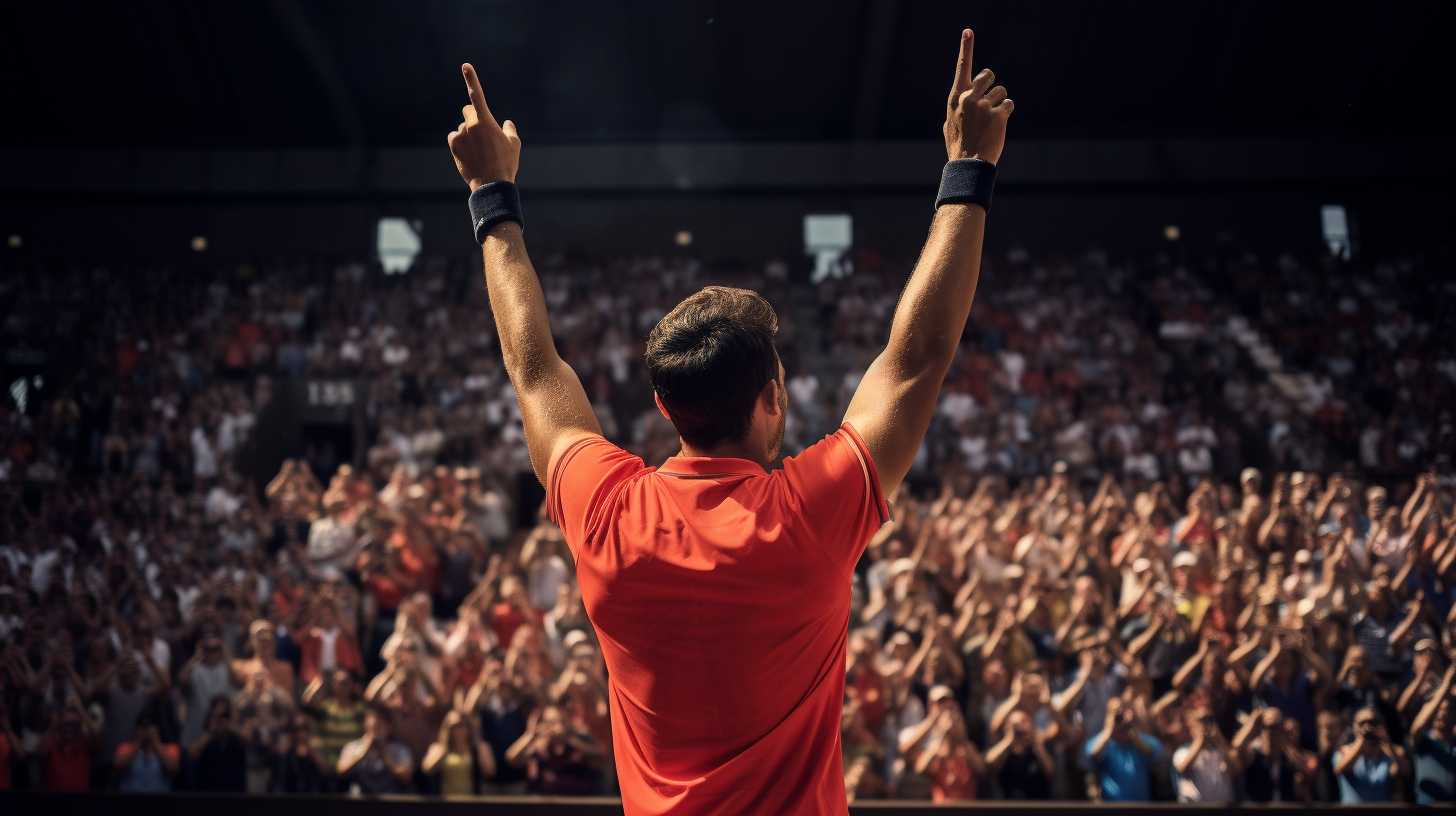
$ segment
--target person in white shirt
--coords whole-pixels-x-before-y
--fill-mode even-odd
[[[1177,776],[1176,787],[1179,802],[1225,803],[1235,798],[1234,777],[1241,770],[1237,753],[1220,731],[1212,711],[1202,706],[1188,711],[1187,720],[1191,741],[1174,752],[1172,759]]]
[[[193,655],[178,673],[178,683],[185,696],[186,712],[180,739],[184,745],[190,745],[201,736],[206,724],[206,716],[211,701],[219,696],[230,698],[236,692],[221,638],[216,632],[205,632],[200,639]]]
[[[560,588],[570,580],[572,573],[566,561],[559,555],[561,532],[553,526],[541,525],[534,529],[525,542],[521,551],[520,560],[526,574],[528,596],[533,607],[541,611],[550,610],[556,603]]]
[[[203,427],[199,425],[193,429],[190,440],[193,453],[193,468],[194,476],[200,481],[210,480],[217,475],[218,467],[218,459],[212,443]]]

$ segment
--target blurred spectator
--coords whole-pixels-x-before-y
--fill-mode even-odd
[[[1186,713],[1190,742],[1174,751],[1172,761],[1177,774],[1177,794],[1179,802],[1229,803],[1235,800],[1235,777],[1240,764],[1238,754],[1222,735],[1211,710],[1195,708]]]
[[[1450,696],[1453,681],[1456,677],[1456,662],[1446,670],[1441,682],[1416,717],[1411,727],[1411,740],[1417,803],[1423,805],[1456,802],[1456,708]]]
[[[268,789],[269,793],[325,793],[334,791],[332,768],[323,762],[313,746],[313,733],[307,719],[295,716],[286,729],[280,730],[271,749]]]
[[[180,750],[176,744],[162,742],[156,722],[144,718],[137,720],[135,740],[123,742],[116,749],[113,765],[118,790],[122,792],[149,793],[160,793],[172,790],[173,780],[178,772],[180,761]]]
[[[337,771],[352,791],[369,795],[407,792],[413,782],[414,762],[410,750],[403,744],[393,739],[390,715],[387,711],[372,707],[366,714],[364,735],[344,746],[339,755]]]
[[[14,789],[14,769],[24,757],[19,737],[13,728],[8,709],[4,704],[0,702],[0,791],[6,791]]]
[[[479,737],[475,723],[457,711],[452,711],[442,721],[439,734],[428,750],[422,763],[422,771],[435,779],[439,794],[451,796],[482,794],[484,781],[495,775],[495,764],[493,752]]]
[[[1341,784],[1341,803],[1354,804],[1392,801],[1395,797],[1397,780],[1404,775],[1405,753],[1385,737],[1379,714],[1375,709],[1367,707],[1357,710],[1354,721],[1355,735],[1351,741],[1337,750],[1334,755],[1335,771]]]
[[[88,715],[73,699],[70,705],[52,717],[53,725],[39,749],[43,770],[43,788],[52,792],[85,792],[90,788],[93,752],[98,743],[97,735]]]
[[[528,792],[556,795],[591,793],[600,787],[599,765],[596,761],[602,754],[602,749],[587,734],[572,730],[561,707],[548,703],[533,713],[523,734],[506,752],[506,761],[518,767],[524,767]]]
[[[212,632],[206,632],[199,638],[195,651],[178,673],[177,683],[184,691],[185,706],[187,714],[181,733],[181,743],[189,746],[201,736],[206,724],[206,715],[212,700],[220,696],[230,698],[234,692],[232,681],[232,672],[226,661],[221,637]]]
[[[349,673],[340,668],[326,674],[317,676],[302,693],[301,705],[314,719],[312,744],[324,773],[329,776],[335,772],[341,752],[346,745],[364,736],[365,730],[366,706],[359,695],[356,682]]]
[[[1108,802],[1129,802],[1152,801],[1155,765],[1166,760],[1161,741],[1143,732],[1139,717],[1137,701],[1125,696],[1109,700],[1105,722],[1100,732],[1090,738],[1083,749],[1087,764],[1095,771],[1100,800]]]
[[[202,735],[188,747],[187,753],[191,768],[191,785],[196,790],[212,792],[241,793],[247,791],[247,746],[236,728],[232,701],[225,697],[216,697],[210,702],[207,712],[205,729]]]
[[[1034,800],[1047,798],[1055,771],[1055,762],[1048,750],[1044,733],[1035,727],[1031,718],[1026,712],[1018,710],[1011,713],[1006,721],[1004,736],[989,751],[985,758],[986,765],[995,773],[998,798],[1016,800]]]
[[[1260,708],[1250,714],[1232,742],[1244,768],[1245,797],[1251,802],[1285,802],[1308,801],[1309,793],[1306,787],[1314,770],[1314,759],[1298,748],[1298,724],[1273,708]]]

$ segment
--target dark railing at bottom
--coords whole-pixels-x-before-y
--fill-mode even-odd
[[[0,792],[0,814],[23,816],[114,816],[118,813],[144,813],[148,816],[253,816],[262,812],[270,816],[621,816],[621,802],[616,798],[515,796],[464,797],[383,796],[363,797],[331,795],[135,794],[55,794],[24,792]],[[1102,816],[1112,813],[1159,814],[1245,814],[1263,816],[1304,816],[1311,813],[1342,814],[1408,813],[1425,809],[1407,805],[1285,805],[1105,804],[1078,802],[1016,802],[994,801],[943,805],[906,801],[873,801],[851,804],[852,816],[930,816],[1026,816],[1031,813]]]

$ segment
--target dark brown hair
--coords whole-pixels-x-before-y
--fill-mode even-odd
[[[779,323],[773,308],[761,295],[745,289],[709,286],[683,300],[658,322],[647,339],[645,357],[650,380],[683,441],[699,449],[710,448],[726,441],[740,441],[746,437],[755,401],[767,382],[778,379],[778,358],[773,342]]]

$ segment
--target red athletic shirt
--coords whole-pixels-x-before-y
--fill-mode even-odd
[[[584,438],[559,455],[548,474],[548,508],[575,555],[582,596],[609,670],[609,699],[616,764],[625,814],[846,814],[840,735],[852,571],[870,536],[889,517],[872,460],[854,429],[847,424],[771,472],[743,459],[672,457],[657,469],[599,437]]]

